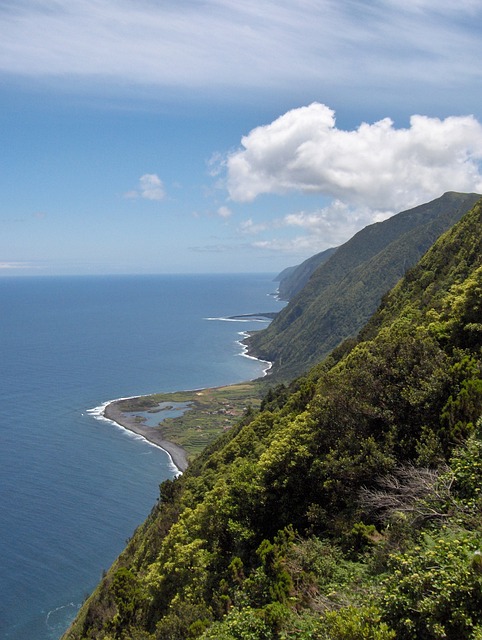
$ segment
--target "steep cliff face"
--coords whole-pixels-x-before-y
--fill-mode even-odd
[[[401,213],[385,221],[368,226],[339,248],[329,259],[316,269],[305,286],[278,315],[268,328],[251,336],[247,341],[250,352],[275,363],[271,374],[279,380],[287,380],[306,371],[324,357],[346,337],[356,335],[377,308],[383,295],[390,290],[408,269],[414,265],[439,236],[461,218],[479,199],[480,195],[449,192],[431,202]]]
[[[305,376],[268,392],[258,413],[248,412],[238,425],[205,450],[179,479],[161,484],[160,500],[92,596],[86,602],[65,639],[78,640],[82,638],[150,640],[299,639],[371,640],[461,638],[476,640],[482,632],[481,564],[482,532],[482,423],[477,421],[482,412],[482,204],[477,204],[462,220],[440,238],[388,295],[359,338],[344,344]]]

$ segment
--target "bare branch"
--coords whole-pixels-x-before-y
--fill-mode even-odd
[[[384,520],[389,520],[397,513],[408,515],[413,523],[419,520],[436,519],[446,518],[452,515],[454,509],[461,509],[451,494],[453,475],[448,467],[443,467],[437,470],[424,467],[417,467],[411,464],[398,467],[393,473],[377,479],[380,489],[371,489],[363,488],[360,493],[360,498],[362,506],[369,511],[377,513]]]

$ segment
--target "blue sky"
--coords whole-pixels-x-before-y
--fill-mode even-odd
[[[363,226],[452,190],[482,192],[480,163],[482,156],[482,0],[371,0],[279,0],[218,0],[162,2],[150,0],[3,0],[0,6],[0,275],[17,275],[277,271],[348,239]]]

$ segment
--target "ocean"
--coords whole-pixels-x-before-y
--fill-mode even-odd
[[[62,635],[82,603],[157,501],[159,483],[177,473],[168,455],[135,435],[95,417],[95,409],[110,399],[156,392],[202,388],[239,382],[261,376],[266,364],[242,356],[241,333],[267,326],[252,319],[229,320],[230,316],[279,310],[283,305],[272,295],[276,288],[272,275],[225,275],[104,276],[0,278],[0,555],[0,638],[12,640],[56,640]]]

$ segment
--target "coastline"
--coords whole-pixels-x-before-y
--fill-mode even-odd
[[[155,428],[149,427],[135,421],[135,419],[126,415],[118,408],[117,403],[124,399],[118,399],[110,402],[105,405],[102,413],[102,417],[107,420],[116,423],[117,425],[142,437],[149,442],[162,449],[170,456],[172,462],[179,472],[184,472],[188,466],[187,455],[185,450],[181,447],[169,441],[165,440],[159,432]]]
[[[149,394],[145,396],[134,396],[127,398],[120,398],[106,402],[102,406],[88,411],[98,418],[112,423],[143,438],[150,443],[162,449],[167,453],[178,473],[182,473],[188,468],[188,451],[181,446],[165,439],[160,431],[155,427],[147,426],[143,423],[138,421],[135,416],[126,415],[118,405],[124,400],[135,400],[146,397],[151,397],[158,394]],[[241,331],[237,333],[242,338],[236,342],[241,346],[240,356],[255,360],[266,366],[262,370],[261,378],[268,376],[273,363],[249,354],[248,347],[244,342],[250,333],[246,331]],[[222,387],[200,390],[193,390],[187,393],[202,395],[206,392],[239,387],[254,381],[241,382]],[[250,314],[246,316],[238,316],[231,318],[215,318],[219,320],[242,321],[253,316],[268,318],[270,314]]]
[[[245,343],[246,339],[250,337],[250,332],[246,331],[242,331],[237,334],[243,337],[237,342],[241,347],[242,351],[240,355],[249,359],[255,360],[265,365],[266,365],[262,372],[262,377],[268,376],[271,369],[273,365],[273,362],[263,359],[249,353],[249,346]]]

